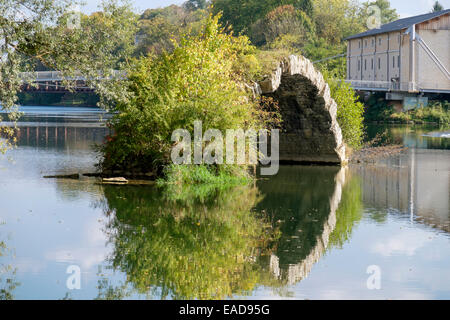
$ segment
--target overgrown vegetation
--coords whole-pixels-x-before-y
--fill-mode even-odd
[[[188,34],[182,37],[179,43],[175,41],[173,51],[134,60],[128,72],[127,87],[127,99],[123,99],[116,104],[113,110],[118,112],[109,123],[114,130],[114,135],[107,137],[107,141],[101,148],[104,158],[100,166],[103,171],[128,170],[150,171],[172,176],[166,179],[173,182],[177,181],[202,182],[219,179],[228,174],[246,170],[245,166],[230,169],[226,166],[197,168],[188,176],[185,169],[163,170],[171,163],[170,153],[174,143],[171,139],[173,131],[180,128],[188,130],[193,138],[194,121],[201,120],[203,133],[209,129],[217,129],[224,133],[228,129],[260,129],[276,118],[276,111],[264,110],[258,100],[253,100],[248,92],[242,89],[242,84],[245,80],[236,65],[242,63],[242,56],[252,56],[256,50],[245,36],[235,37],[219,26],[219,16],[210,16],[204,22],[201,33],[197,35]],[[210,173],[218,176],[213,178]]]
[[[398,16],[387,0],[368,1],[361,4],[348,0],[291,0],[287,1],[263,0],[212,0],[210,9],[214,14],[221,13],[220,21],[236,33],[245,34],[258,49],[254,55],[241,55],[239,67],[248,79],[260,79],[269,74],[277,66],[281,59],[291,54],[301,54],[313,61],[320,61],[315,66],[321,71],[327,74],[329,79],[344,79],[346,72],[346,61],[344,56],[326,60],[330,57],[342,55],[346,53],[345,37],[366,30],[368,18],[374,13],[368,8],[376,4],[381,10],[381,23],[393,22]],[[152,37],[144,35],[156,33],[158,29],[154,24],[162,21],[173,30],[172,37],[179,40],[181,33],[198,34],[199,19],[209,13],[207,6],[200,5],[186,11],[186,6],[172,6],[162,9],[148,10],[141,17],[141,36],[146,39],[147,51],[173,50],[173,42],[168,41],[165,45],[159,40],[151,41]],[[363,117],[362,106],[349,86],[336,84],[332,86],[332,95],[339,105],[338,120],[343,130],[345,142],[352,147],[357,148],[361,145],[364,128],[362,123]],[[170,37],[163,36],[167,41]]]
[[[428,107],[418,108],[413,110],[401,112],[396,112],[394,107],[385,100],[383,94],[372,94],[366,104],[366,109],[365,118],[366,122],[391,122],[404,124],[409,123],[421,124],[424,123],[434,123],[445,126],[450,124],[450,103],[447,101],[430,101]]]
[[[450,103],[447,101],[440,102],[436,101],[430,103],[428,107],[420,108],[410,111],[397,113],[395,112],[390,115],[389,119],[396,122],[405,123],[413,122],[417,124],[434,122],[441,125],[450,125]]]
[[[362,145],[364,137],[364,106],[360,101],[354,90],[352,89],[350,84],[345,82],[344,80],[338,81],[327,73],[324,74],[325,78],[330,87],[332,97],[336,102],[338,106],[337,111],[337,119],[340,126],[341,127],[344,140],[348,145],[354,149],[359,149]]]

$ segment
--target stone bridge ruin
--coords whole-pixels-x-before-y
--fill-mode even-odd
[[[337,121],[337,104],[331,97],[330,90],[321,73],[315,69],[311,61],[301,56],[291,55],[280,62],[278,66],[269,77],[257,83],[255,90],[258,94],[272,98],[278,102],[283,122],[280,132],[280,161],[286,163],[308,163],[325,165],[330,164],[345,164],[347,160],[341,129]]]

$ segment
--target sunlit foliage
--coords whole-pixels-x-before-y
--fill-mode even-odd
[[[249,128],[260,129],[271,114],[261,109],[260,105],[244,87],[244,75],[235,66],[242,63],[241,56],[250,55],[255,51],[246,37],[235,37],[225,32],[218,22],[219,16],[210,16],[204,22],[202,32],[198,35],[186,35],[179,42],[174,42],[173,52],[166,52],[158,56],[151,55],[134,61],[128,73],[128,79],[124,82],[128,91],[129,100],[115,104],[113,110],[118,112],[109,123],[114,130],[114,135],[107,138],[107,142],[102,148],[104,159],[100,166],[105,170],[120,170],[138,168],[143,172],[154,171],[161,173],[164,167],[170,163],[170,153],[174,143],[171,139],[173,131],[180,128],[187,129],[193,138],[194,121],[201,120],[203,132],[209,129],[219,129],[225,136],[225,130],[241,128],[245,130]]]

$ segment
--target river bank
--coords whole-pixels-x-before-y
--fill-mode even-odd
[[[450,126],[450,103],[446,100],[431,100],[428,106],[408,111],[402,111],[402,106],[397,106],[385,100],[384,94],[376,93],[378,94],[373,94],[364,102],[365,108],[365,122],[368,124],[424,124],[444,126]]]

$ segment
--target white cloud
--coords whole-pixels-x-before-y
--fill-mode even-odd
[[[401,255],[411,256],[415,255],[416,251],[423,247],[428,243],[432,241],[430,238],[430,234],[423,231],[415,230],[405,230],[387,239],[383,239],[373,245],[372,250],[374,252],[380,254],[384,256]]]

